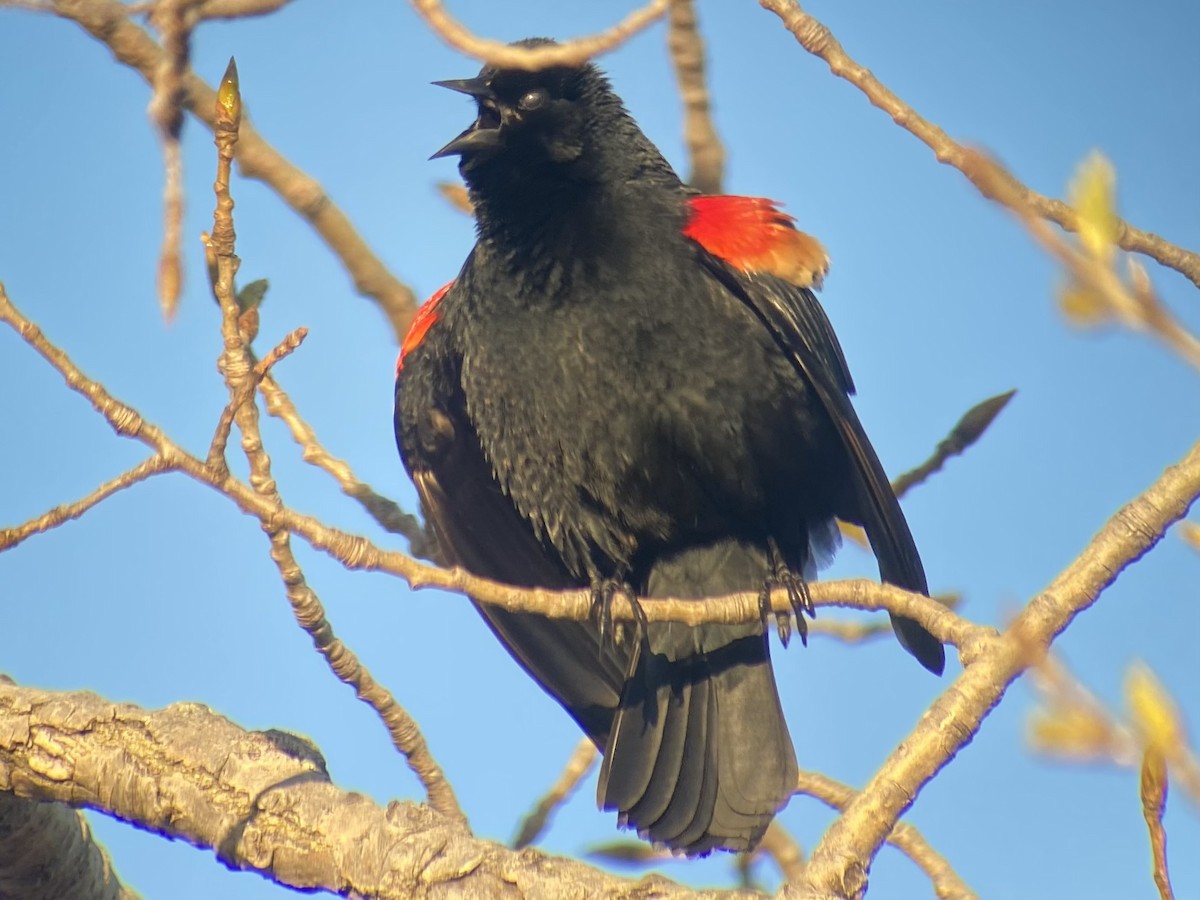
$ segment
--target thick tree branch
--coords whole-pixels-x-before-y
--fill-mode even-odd
[[[472,837],[461,822],[410,802],[393,802],[382,808],[363,795],[338,789],[330,781],[321,755],[300,740],[281,732],[248,732],[197,704],[179,704],[152,712],[85,693],[58,693],[0,684],[0,793],[94,809],[214,852],[230,868],[256,872],[289,887],[382,899],[445,896],[713,897],[748,898],[752,895],[735,892],[694,892],[657,876],[633,882],[530,849],[518,852]]]
[[[95,842],[86,819],[78,812],[58,803],[38,803],[0,790],[0,897],[24,900],[139,900],[139,895],[120,883],[105,849]]]
[[[892,754],[824,836],[812,855],[804,886],[790,896],[807,898],[860,897],[866,888],[868,864],[889,832],[923,787],[968,742],[1009,687],[1078,613],[1089,607],[1128,565],[1132,564],[1156,544],[1171,525],[1183,517],[1200,492],[1200,447],[1197,443],[1179,463],[1169,468],[1153,485],[1114,516],[1079,555],[1046,589],[1033,598],[998,642],[991,642],[979,657],[968,661],[964,672],[922,717],[916,729]]]
[[[974,900],[979,896],[965,884],[943,856],[936,852],[916,828],[903,822],[898,822],[886,840],[906,855],[930,877],[939,900]],[[818,772],[801,771],[796,793],[810,796],[838,811],[844,810],[857,795],[851,787]]]

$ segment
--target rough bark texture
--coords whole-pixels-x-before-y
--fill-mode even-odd
[[[62,802],[105,812],[162,834],[213,850],[231,868],[252,870],[287,886],[382,898],[441,897],[750,897],[736,892],[696,892],[656,876],[633,882],[534,850],[515,851],[473,837],[462,824],[421,805],[396,801],[382,808],[369,798],[337,788],[330,781],[320,754],[304,740],[282,732],[248,732],[199,704],[177,704],[155,712],[108,702],[90,693],[58,693],[0,684],[0,797]]]
[[[58,803],[40,803],[0,791],[0,898],[20,898],[24,900],[137,900],[138,895],[120,884],[105,851],[94,841],[87,820],[78,812]]]

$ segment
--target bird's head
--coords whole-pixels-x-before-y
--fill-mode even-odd
[[[551,67],[535,71],[484,67],[475,78],[434,82],[440,86],[471,96],[477,102],[478,116],[468,128],[435,153],[432,158],[459,155],[462,173],[470,179],[471,172],[508,160],[529,169],[544,165],[567,166],[579,160],[585,151],[590,120],[602,95],[612,95],[606,81],[592,65],[588,64],[581,67]],[[548,39],[536,38],[518,42],[517,46],[533,47],[554,43]]]

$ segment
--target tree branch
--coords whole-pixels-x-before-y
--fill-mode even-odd
[[[558,44],[531,48],[511,46],[505,43],[477,37],[446,11],[441,0],[410,0],[413,7],[434,33],[451,47],[494,67],[533,70],[556,66],[578,66],[594,57],[614,49],[658,19],[666,12],[668,0],[652,0],[645,6],[635,11],[603,33],[576,39]]]
[[[161,429],[144,419],[135,409],[112,397],[102,385],[85,376],[63,351],[45,339],[39,328],[15,308],[0,284],[0,320],[9,323],[25,341],[62,374],[69,387],[83,395],[121,436],[136,439],[157,451],[171,467],[222,493],[248,514],[257,518],[269,533],[281,528],[297,535],[351,569],[387,572],[404,578],[413,588],[435,587],[469,595],[479,602],[500,606],[508,610],[585,621],[591,616],[592,600],[589,589],[565,591],[519,588],[477,577],[461,569],[443,569],[422,563],[401,552],[383,550],[363,537],[326,526],[318,520],[273,502],[225,471],[217,471],[175,443]],[[958,647],[963,660],[975,659],[997,640],[994,629],[973,624],[929,597],[867,580],[816,582],[808,588],[816,606],[838,606],[873,611],[885,610],[916,620],[940,640]],[[647,622],[671,621],[691,625],[710,623],[734,624],[760,621],[759,593],[748,592],[720,598],[691,599],[647,598],[639,601]],[[612,612],[616,621],[634,622],[639,619],[627,597],[614,597]],[[791,610],[786,589],[772,592],[773,609],[784,614]]]
[[[214,136],[218,152],[217,175],[214,186],[216,197],[213,231],[208,245],[217,275],[212,288],[222,311],[221,331],[224,345],[218,366],[224,376],[230,396],[229,407],[242,435],[242,444],[250,469],[250,482],[257,494],[275,511],[285,507],[272,474],[271,460],[262,442],[257,404],[249,401],[273,357],[283,353],[287,342],[258,364],[243,333],[234,284],[239,261],[234,252],[233,201],[229,191],[229,177],[241,120],[241,99],[235,63],[231,61],[216,98]],[[442,814],[466,821],[453,790],[432,754],[415,720],[397,703],[391,693],[377,683],[355,655],[335,635],[318,597],[308,584],[291,548],[289,531],[264,519],[262,525],[271,543],[270,555],[280,574],[297,623],[306,631],[334,674],[355,690],[358,698],[376,710],[395,745],[425,788],[431,806]],[[224,464],[217,471],[229,472]]]
[[[656,876],[632,883],[579,863],[529,849],[518,852],[472,837],[461,822],[410,802],[391,802],[385,809],[359,793],[339,790],[330,781],[321,755],[298,739],[281,732],[248,732],[199,704],[177,704],[155,712],[108,702],[90,693],[59,693],[0,684],[0,793],[94,809],[216,853],[229,868],[256,872],[287,887],[385,899],[435,895],[454,896],[722,897],[751,899],[751,893],[693,891]]]
[[[938,161],[966,173],[970,152],[949,137],[942,129],[923,118],[876,78],[872,73],[849,56],[826,26],[804,11],[795,0],[759,0],[762,7],[776,14],[805,50],[825,61],[834,75],[848,81],[860,90],[872,104],[886,113],[901,127],[908,131],[932,149]],[[1154,234],[1143,231],[1123,221],[1118,221],[1117,243],[1124,249],[1146,255],[1184,275],[1200,288],[1200,254],[1179,247]],[[1014,187],[1024,202],[1036,211],[1038,215],[1055,223],[1067,231],[1078,231],[1076,212],[1062,201],[1049,198],[1014,180]]]
[[[377,302],[389,320],[399,344],[418,305],[412,291],[393,276],[363,240],[344,213],[331,200],[318,182],[289,162],[246,121],[242,121],[237,159],[242,176],[266,183],[317,232],[343,264],[359,292]],[[53,0],[53,12],[75,22],[108,47],[119,62],[138,71],[151,85],[165,52],[143,29],[130,20],[124,5],[114,0]],[[182,76],[183,106],[211,130],[213,123],[214,90],[188,69]]]
[[[930,877],[939,900],[976,900],[978,895],[970,889],[941,854],[937,853],[916,828],[904,822],[898,822],[886,840],[906,855]],[[836,810],[844,811],[857,794],[852,788],[820,773],[803,771],[799,775],[797,793],[810,796]]]
[[[683,132],[691,163],[688,183],[702,193],[719,194],[722,190],[725,151],[712,119],[710,97],[706,79],[704,42],[700,34],[693,0],[670,0],[668,45],[685,111]]]
[[[86,819],[78,812],[58,803],[38,803],[0,790],[0,897],[28,900],[139,900],[139,895],[121,884],[105,849],[95,841]]]
[[[1199,443],[1143,493],[1117,513],[1058,577],[1028,604],[999,641],[989,643],[978,658],[967,660],[965,670],[923,716],[914,732],[902,742],[827,832],[814,851],[803,886],[790,895],[803,898],[860,897],[866,888],[868,864],[889,832],[923,787],[969,741],[1009,687],[1078,613],[1092,605],[1121,571],[1151,549],[1173,523],[1181,518],[1200,493],[1200,447]]]
[[[51,530],[66,522],[77,518],[115,493],[158,474],[173,470],[173,466],[164,457],[155,455],[112,479],[103,483],[80,500],[54,507],[45,513],[17,526],[0,529],[0,552],[11,549],[32,535]]]

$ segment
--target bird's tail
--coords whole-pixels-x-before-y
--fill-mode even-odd
[[[762,624],[686,626],[671,622],[649,625],[648,646],[640,651],[624,690],[605,753],[598,792],[601,807],[618,811],[622,824],[636,829],[641,836],[691,856],[719,849],[742,851],[755,847],[773,817],[793,793],[798,776],[795,755],[780,704],[770,660],[768,640]],[[657,563],[643,589],[648,596],[702,597],[758,588],[767,570],[767,557],[759,549],[731,540],[708,547],[688,550]]]

